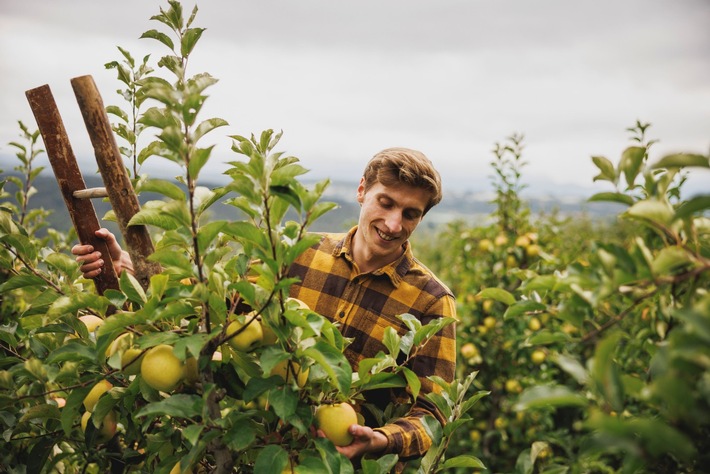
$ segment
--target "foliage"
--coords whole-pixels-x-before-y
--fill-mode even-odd
[[[593,223],[540,218],[533,225],[518,215],[518,228],[513,236],[502,232],[511,216],[498,213],[498,224],[485,228],[470,228],[460,222],[450,224],[442,247],[453,251],[434,260],[443,264],[439,274],[453,283],[459,298],[461,371],[480,370],[477,382],[493,391],[473,411],[475,419],[488,419],[467,424],[470,436],[452,444],[453,453],[469,453],[472,441],[477,454],[493,472],[691,472],[706,466],[710,425],[708,389],[707,338],[710,315],[707,290],[710,269],[707,212],[710,196],[704,195],[682,200],[682,186],[688,172],[695,167],[708,168],[708,156],[675,153],[649,164],[648,124],[638,123],[631,128],[633,145],[624,150],[617,165],[603,157],[592,157],[600,172],[594,179],[611,183],[615,189],[592,196],[589,201],[614,201],[628,206],[615,224]]]
[[[128,271],[120,275],[120,288],[96,294],[92,282],[83,279],[65,244],[51,248],[31,232],[34,221],[25,211],[30,192],[16,194],[17,206],[9,205],[0,214],[2,322],[0,329],[0,419],[4,441],[0,448],[0,464],[18,472],[333,472],[388,472],[398,460],[394,454],[363,462],[357,468],[326,439],[314,435],[314,411],[317,406],[337,402],[359,403],[367,390],[406,386],[415,398],[422,384],[406,363],[438,331],[454,321],[446,318],[423,325],[411,315],[400,316],[410,331],[400,336],[390,327],[383,341],[387,350],[362,363],[355,374],[342,352],[349,342],[332,322],[287,296],[292,280],[286,277],[290,264],[319,238],[307,232],[311,224],[335,206],[321,200],[327,181],[307,187],[298,180],[306,171],[295,158],[276,151],[281,135],[270,130],[248,137],[231,135],[236,156],[226,173],[231,180],[223,187],[210,190],[199,185],[199,172],[208,164],[213,148],[199,145],[205,135],[228,124],[221,118],[197,119],[208,96],[204,92],[217,81],[206,73],[189,76],[186,65],[204,30],[193,26],[197,7],[186,17],[179,2],[172,1],[153,18],[169,33],[154,29],[143,34],[170,50],[157,62],[171,80],[153,75],[145,59],[137,69],[130,53],[121,49],[125,62],[109,63],[127,89],[118,92],[131,104],[131,115],[113,106],[108,111],[121,122],[113,130],[130,145],[121,151],[131,162],[136,188],[160,194],[162,199],[147,202],[128,224],[150,226],[156,250],[149,258],[163,268],[144,289]],[[437,456],[425,462],[429,473],[451,466],[483,466],[473,456],[445,457],[451,435],[485,393],[466,396],[474,374],[463,384],[435,380],[443,389],[429,400],[452,420],[445,430],[431,422]],[[147,159],[168,160],[184,170],[178,184],[138,175],[138,165]],[[16,143],[25,173],[21,188],[29,191],[38,133],[21,128],[30,148]],[[223,203],[233,208],[235,220],[209,220],[209,208]],[[399,415],[406,406],[389,405],[376,414],[384,422]],[[142,151],[136,147],[138,134],[151,130],[156,138]]]

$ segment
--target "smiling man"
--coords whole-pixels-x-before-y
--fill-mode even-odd
[[[298,278],[300,283],[292,286],[290,295],[303,301],[315,311],[340,324],[341,333],[353,342],[346,347],[345,354],[355,371],[360,362],[386,349],[382,341],[386,327],[393,327],[401,337],[408,329],[397,316],[406,313],[414,315],[424,324],[441,317],[455,317],[455,300],[449,289],[429,270],[414,257],[409,239],[427,212],[441,200],[442,194],[439,174],[425,155],[418,151],[405,148],[389,148],[375,155],[368,164],[357,188],[357,200],[361,206],[358,224],[346,234],[325,234],[319,243],[305,252],[291,267],[289,276]],[[422,456],[433,444],[422,418],[432,415],[444,424],[443,416],[423,396],[437,389],[427,377],[438,376],[449,382],[453,380],[455,368],[455,326],[449,325],[436,335],[409,361],[408,366],[421,380],[421,393],[414,402],[405,390],[383,390],[368,392],[360,410],[366,421],[365,426],[352,425],[350,431],[355,436],[352,445],[337,448],[352,460],[368,453],[396,453],[404,460]],[[379,427],[366,405],[384,409],[389,402],[400,404],[413,403],[406,415]]]
[[[389,148],[375,155],[367,165],[357,189],[357,200],[361,206],[358,224],[345,234],[323,234],[321,240],[302,254],[291,267],[288,276],[300,280],[291,286],[290,295],[304,302],[313,310],[338,324],[344,337],[352,339],[344,353],[355,372],[363,359],[375,357],[378,352],[387,350],[383,342],[386,327],[393,327],[401,337],[408,329],[397,316],[407,313],[415,316],[424,324],[441,317],[455,317],[455,300],[450,290],[429,270],[414,257],[409,239],[426,214],[442,197],[440,176],[426,156],[418,151],[405,148]],[[349,426],[354,442],[337,450],[356,462],[364,455],[377,456],[394,452],[403,461],[423,456],[433,444],[423,419],[431,415],[444,425],[446,419],[424,396],[438,389],[428,377],[437,376],[451,383],[455,370],[455,327],[451,323],[434,336],[406,364],[418,377],[422,385],[416,401],[405,389],[382,389],[367,392],[365,402],[357,407],[366,424]],[[86,278],[92,278],[99,274],[103,265],[102,256],[89,245],[75,245],[72,249]],[[130,258],[105,228],[96,233],[106,239],[116,270],[131,269]],[[389,403],[412,404],[404,415],[379,426],[370,406],[384,410]],[[404,464],[400,463],[395,470],[402,471]]]

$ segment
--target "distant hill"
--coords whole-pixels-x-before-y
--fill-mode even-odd
[[[492,203],[493,195],[468,192],[454,192],[445,195],[441,203],[433,209],[426,217],[423,224],[430,229],[459,218],[473,225],[485,225],[495,208]],[[357,182],[342,182],[334,181],[327,190],[323,200],[335,202],[339,207],[320,218],[312,227],[312,231],[343,231],[356,223],[359,210],[354,198],[357,186]],[[611,203],[589,203],[578,197],[563,198],[550,196],[529,198],[526,202],[533,214],[557,212],[561,215],[575,215],[584,214],[591,218],[605,218],[615,215],[622,210],[622,206]],[[34,185],[38,192],[31,197],[30,207],[51,210],[52,214],[48,220],[49,226],[62,231],[68,230],[71,222],[56,181],[49,168],[35,180]],[[231,206],[216,204],[210,209],[215,219],[234,219],[238,217],[238,211]],[[93,203],[100,220],[111,209],[107,201],[94,198]],[[87,188],[104,186],[98,175],[84,175]],[[143,203],[149,200],[161,199],[160,195],[145,193],[138,198]],[[16,188],[12,185],[7,185],[6,190],[13,194]],[[115,224],[108,222],[103,224],[115,231]],[[203,186],[214,187],[218,184],[203,182]]]

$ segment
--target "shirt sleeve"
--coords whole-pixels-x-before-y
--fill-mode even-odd
[[[407,414],[375,430],[385,435],[389,443],[382,454],[394,453],[404,460],[423,456],[432,447],[432,440],[425,427],[423,419],[427,415],[435,417],[443,427],[447,421],[435,406],[425,398],[426,394],[441,391],[440,387],[427,378],[435,374],[451,384],[454,378],[456,359],[456,334],[455,323],[448,325],[430,339],[412,360],[409,367],[418,375],[421,385],[419,396]],[[425,323],[438,317],[456,317],[455,302],[452,296],[447,296],[437,300],[427,313]]]

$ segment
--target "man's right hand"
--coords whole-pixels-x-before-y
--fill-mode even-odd
[[[104,256],[91,245],[85,245],[77,244],[71,248],[71,253],[77,256],[76,261],[81,264],[80,270],[82,271],[84,277],[89,279],[97,277],[102,271],[104,264]],[[133,265],[129,254],[121,248],[113,234],[105,228],[101,228],[95,232],[96,236],[106,241],[109,251],[109,257],[113,261],[114,269],[119,276],[123,270],[133,273]]]

